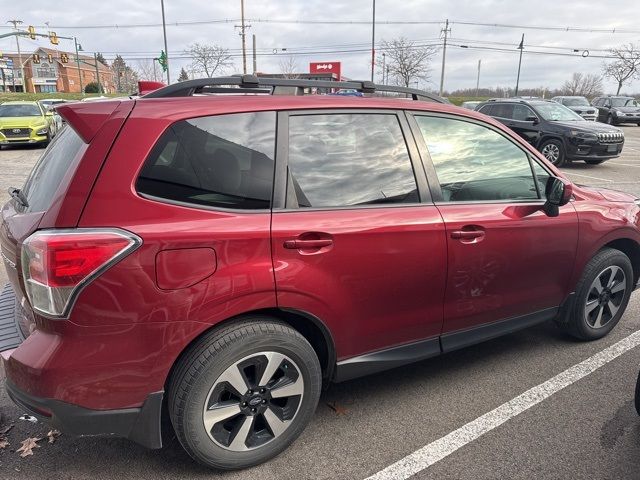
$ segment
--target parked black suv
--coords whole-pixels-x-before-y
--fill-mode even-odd
[[[599,164],[606,160],[620,155],[624,142],[624,133],[617,127],[585,120],[568,108],[556,102],[545,100],[493,99],[478,106],[476,110],[497,119],[519,134],[535,147],[554,165],[560,166],[569,161],[582,160],[591,165]]]
[[[604,122],[613,125],[624,123],[635,123],[640,127],[640,103],[632,97],[622,96],[607,96],[603,97],[596,97],[591,104],[599,110],[597,121]]]

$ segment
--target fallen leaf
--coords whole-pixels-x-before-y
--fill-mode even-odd
[[[0,437],[0,449],[5,449],[6,447],[10,445],[10,444],[6,438]]]
[[[336,402],[330,402],[326,404],[338,415],[345,415],[348,413],[348,409],[337,404],[339,403]]]
[[[24,440],[23,440],[20,448],[16,450],[16,453],[20,453],[20,456],[23,458],[30,455],[33,455],[33,448],[39,448],[39,445],[36,443],[42,438],[34,438],[30,437]]]
[[[50,430],[47,435],[48,439],[48,443],[52,444],[55,442],[56,438],[60,436],[62,434],[59,431],[54,429],[55,430]]]

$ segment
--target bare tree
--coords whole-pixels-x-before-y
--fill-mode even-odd
[[[144,59],[146,60],[137,60],[135,69],[137,73],[139,78],[145,80],[158,81],[156,82],[162,81],[164,76],[162,69],[156,60]]]
[[[299,67],[297,61],[294,56],[291,56],[281,59],[279,63],[281,72],[285,78],[294,79],[299,78],[299,71],[298,73]]]
[[[228,50],[216,45],[206,45],[198,43],[193,43],[183,52],[193,60],[190,66],[191,75],[200,75],[204,74],[207,77],[211,77],[218,73],[222,73],[233,64],[231,55]]]
[[[383,63],[382,54],[384,51],[385,55],[384,64],[390,78],[388,82],[407,87],[419,80],[428,81],[429,77],[429,63],[436,52],[437,48],[433,46],[425,46],[409,40],[401,36],[400,38],[389,41],[382,41],[376,63],[381,69]]]
[[[570,79],[565,82],[562,87],[562,93],[565,95],[577,95],[591,98],[600,95],[602,92],[602,77],[595,74],[586,74],[575,72]]]
[[[618,85],[617,94],[619,94],[621,89],[625,82],[640,78],[640,51],[636,45],[629,43],[617,48],[609,50],[609,54],[615,59],[611,63],[607,63],[603,65],[604,75],[617,81]]]

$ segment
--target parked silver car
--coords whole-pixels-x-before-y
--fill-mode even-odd
[[[569,108],[585,119],[591,121],[597,121],[598,112],[597,108],[591,106],[588,100],[583,96],[557,96],[552,98],[552,100]]]

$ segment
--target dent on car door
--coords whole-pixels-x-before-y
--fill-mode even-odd
[[[439,351],[438,336],[442,327],[442,301],[444,293],[446,265],[446,242],[442,218],[433,203],[421,203],[420,193],[428,190],[414,144],[409,144],[415,153],[411,155],[400,124],[407,121],[394,113],[347,112],[338,110],[324,113],[296,112],[287,117],[284,112],[278,122],[278,181],[282,186],[280,193],[286,200],[285,208],[274,209],[272,219],[272,243],[278,304],[282,308],[296,309],[314,315],[327,325],[335,341],[338,360],[389,347],[432,338],[435,350]],[[413,174],[417,164],[422,177]],[[281,148],[284,141],[289,148]]]
[[[452,117],[416,116],[414,125],[424,142],[420,142],[436,203],[444,219],[448,238],[448,274],[444,309],[443,348],[447,349],[447,334],[483,326],[490,323],[509,319],[517,323],[550,318],[567,296],[577,246],[578,226],[577,214],[571,203],[561,208],[558,217],[550,218],[542,210],[545,181],[551,175],[511,139],[489,126]]]

